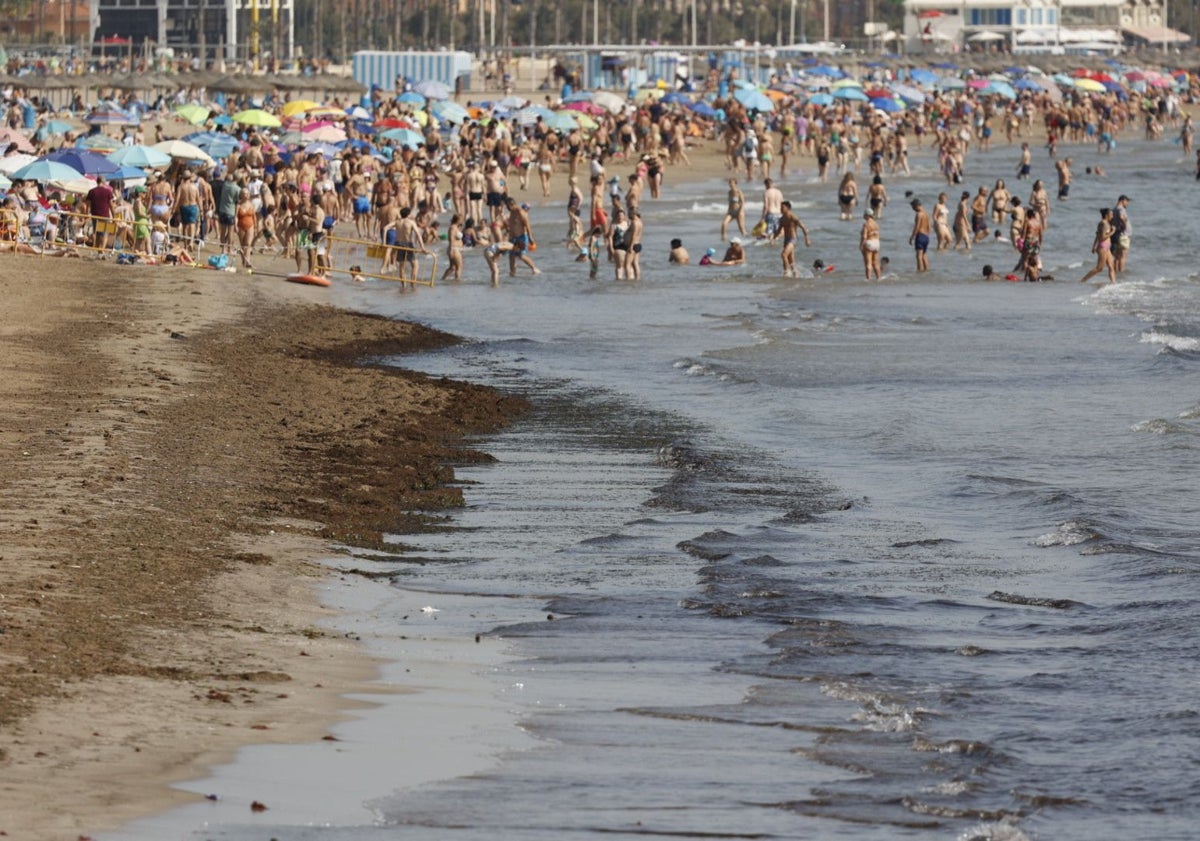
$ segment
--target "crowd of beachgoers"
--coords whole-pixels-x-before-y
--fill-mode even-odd
[[[1059,149],[1087,144],[1106,154],[1130,131],[1154,140],[1169,134],[1192,154],[1192,122],[1185,109],[1197,97],[1196,78],[1186,72],[1144,69],[1110,62],[1053,74],[1016,64],[988,73],[946,62],[928,66],[861,66],[855,75],[838,66],[810,63],[798,74],[759,85],[739,79],[737,69],[714,67],[695,87],[659,83],[638,89],[577,91],[568,83],[535,101],[507,93],[486,101],[432,80],[396,79],[394,90],[350,89],[308,100],[295,88],[269,87],[265,77],[239,77],[240,94],[184,82],[159,89],[149,104],[137,90],[97,86],[94,104],[74,97],[65,112],[11,76],[5,81],[0,248],[33,253],[115,253],[126,262],[182,262],[235,260],[251,271],[259,254],[294,258],[297,271],[318,275],[333,271],[415,280],[418,254],[445,249],[445,279],[462,279],[465,255],[477,247],[497,283],[503,256],[510,272],[538,272],[529,202],[565,196],[567,243],[595,277],[606,260],[619,280],[642,278],[643,206],[664,193],[667,172],[683,173],[700,145],[718,151],[729,177],[727,210],[719,223],[721,238],[738,229],[725,254],[709,249],[698,263],[735,266],[744,260],[743,237],[780,243],[782,274],[796,276],[795,244],[810,235],[781,188],[800,166],[838,185],[830,208],[844,219],[863,213],[859,244],[867,279],[880,278],[878,219],[889,198],[882,178],[907,174],[913,151],[935,155],[950,194],[960,192],[969,152],[1003,142],[1021,148],[1014,175],[1028,176],[1032,141],[1055,157],[1058,197],[1065,198],[1072,177],[1070,157]],[[913,244],[918,272],[927,267],[926,249],[966,248],[1006,220],[1022,277],[1040,279],[1040,246],[1052,205],[1040,179],[1024,203],[1000,183],[926,209],[914,202]],[[1114,279],[1123,266],[1132,230],[1121,205],[1096,228],[1097,269]],[[332,239],[376,244],[371,267],[334,265],[328,250]],[[746,219],[747,191],[763,199],[759,218]],[[673,263],[692,261],[681,242],[670,251]]]

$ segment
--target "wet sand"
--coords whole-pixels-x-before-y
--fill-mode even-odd
[[[5,256],[0,329],[0,528],[5,532],[0,560],[0,831],[13,838],[77,838],[189,798],[166,784],[194,776],[248,742],[318,740],[348,703],[342,696],[366,688],[379,667],[353,642],[323,629],[330,610],[319,605],[315,588],[330,572],[313,561],[337,546],[382,547],[382,533],[420,529],[425,516],[462,503],[447,462],[487,457],[460,446],[462,435],[495,429],[523,408],[520,402],[481,388],[358,362],[454,341],[425,328],[344,312],[318,303],[327,293],[267,278],[179,268],[114,267],[109,262]]]

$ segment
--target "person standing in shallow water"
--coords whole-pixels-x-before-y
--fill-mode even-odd
[[[1111,240],[1114,230],[1111,222],[1113,214],[1111,208],[1102,208],[1100,212],[1101,219],[1097,226],[1091,251],[1097,256],[1097,264],[1078,281],[1083,284],[1102,271],[1107,270],[1109,282],[1116,282],[1116,270],[1111,248]]]
[[[929,270],[927,253],[930,240],[930,234],[931,228],[929,214],[924,209],[919,199],[915,199],[910,203],[914,213],[914,221],[909,243],[914,246],[916,259],[917,272],[925,272]]]
[[[860,250],[863,256],[865,275],[867,282],[871,281],[874,274],[874,280],[880,280],[880,229],[874,214],[870,209],[863,213],[864,221],[860,233]]]

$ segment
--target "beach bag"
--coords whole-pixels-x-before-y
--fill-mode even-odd
[[[227,254],[211,255],[207,262],[209,266],[215,269],[227,269],[229,258]]]
[[[765,219],[760,221],[752,228],[752,235],[755,237],[762,237],[766,235],[767,231],[767,223]]]

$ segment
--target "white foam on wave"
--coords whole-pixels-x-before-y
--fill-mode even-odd
[[[822,684],[821,691],[831,697],[856,703],[861,706],[860,711],[851,715],[850,720],[863,723],[868,730],[890,733],[912,732],[921,728],[921,716],[929,711],[915,708],[909,708],[887,699],[875,692],[846,682],[835,681]]]
[[[1193,419],[1200,418],[1200,405],[1196,405],[1179,413],[1177,417],[1181,419]]]
[[[1086,542],[1097,537],[1097,533],[1084,521],[1073,520],[1061,523],[1055,531],[1038,537],[1032,542],[1036,546],[1044,548],[1054,546],[1070,546]]]
[[[1181,433],[1190,433],[1191,430],[1183,426],[1161,418],[1154,418],[1134,424],[1131,428],[1131,431],[1140,432],[1148,432],[1152,434],[1163,435]]]
[[[1200,337],[1179,336],[1157,327],[1141,334],[1140,343],[1163,345],[1177,351],[1191,351],[1200,350]]]
[[[1018,827],[1011,823],[1004,821],[981,823],[960,833],[957,841],[1030,841],[1030,837]]]

